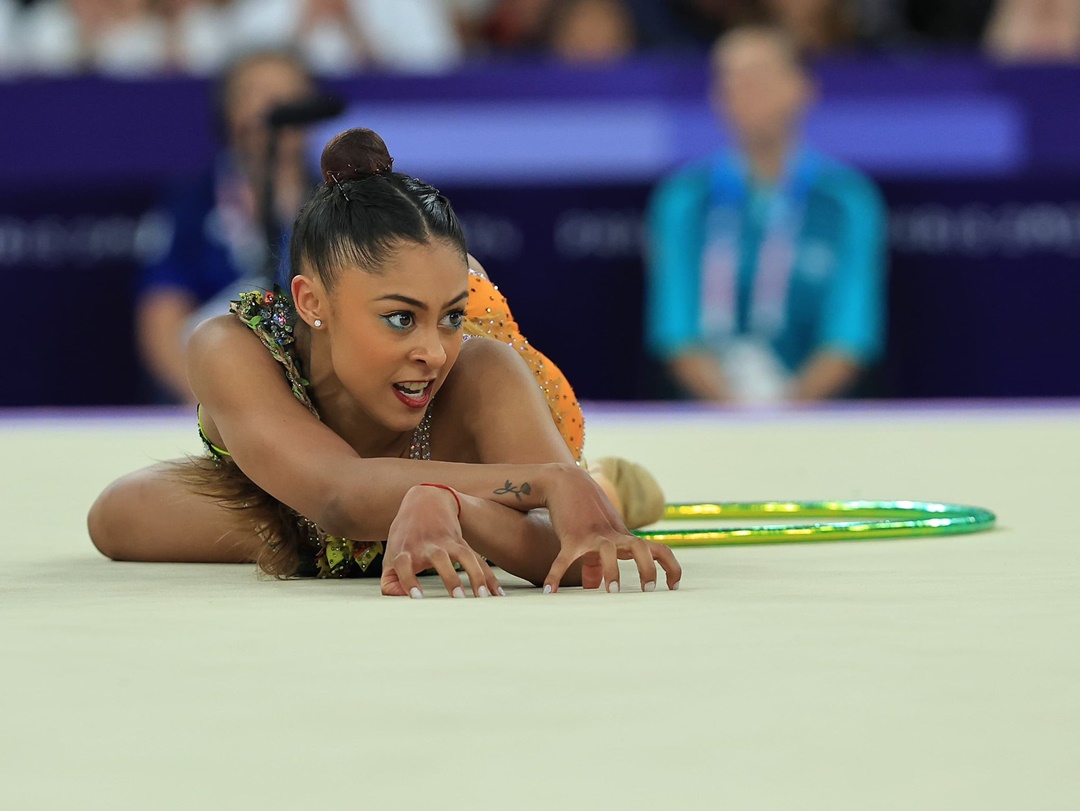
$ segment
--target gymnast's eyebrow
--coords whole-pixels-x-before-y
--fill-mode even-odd
[[[418,300],[406,296],[394,294],[390,294],[376,299],[376,301],[396,301],[416,308],[427,312],[428,308],[426,304]],[[460,302],[468,297],[468,291],[464,291],[453,299],[444,304],[442,309],[448,308]]]

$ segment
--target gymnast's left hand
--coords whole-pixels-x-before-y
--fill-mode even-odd
[[[467,573],[474,596],[481,597],[502,594],[502,589],[487,563],[464,541],[458,515],[458,499],[445,489],[422,485],[411,488],[403,499],[398,513],[389,529],[384,556],[381,590],[384,595],[422,598],[424,594],[416,574],[435,568],[451,597],[466,597],[456,563]]]
[[[655,590],[657,575],[657,562],[665,570],[668,589],[677,590],[683,573],[670,547],[647,541],[629,532],[621,518],[591,476],[581,468],[570,468],[547,485],[547,503],[553,528],[560,541],[560,550],[544,581],[544,593],[556,592],[564,576],[574,563],[580,561],[582,587],[588,589],[600,588],[606,582],[608,592],[620,591],[619,560],[635,560],[643,592]]]

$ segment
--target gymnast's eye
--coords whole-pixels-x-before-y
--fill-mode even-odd
[[[459,309],[450,312],[444,317],[442,323],[443,325],[456,330],[462,327],[465,315],[464,310]]]
[[[413,314],[408,312],[403,311],[381,316],[392,328],[399,330],[405,330],[412,326],[414,322]]]

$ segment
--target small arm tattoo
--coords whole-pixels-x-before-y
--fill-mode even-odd
[[[494,493],[497,495],[513,494],[518,501],[520,501],[522,494],[527,495],[531,494],[531,487],[528,482],[524,482],[519,487],[515,487],[510,480],[507,480],[504,486],[495,490]]]

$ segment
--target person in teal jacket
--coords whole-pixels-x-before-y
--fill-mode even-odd
[[[873,183],[855,170],[801,145],[799,133],[802,117],[813,97],[813,86],[794,45],[782,31],[764,27],[739,28],[719,39],[713,53],[713,95],[739,147],[698,160],[662,181],[652,195],[648,220],[648,259],[647,335],[650,352],[665,362],[679,386],[691,397],[721,402],[766,403],[821,400],[845,395],[883,352],[884,336],[886,214],[882,199]]]

